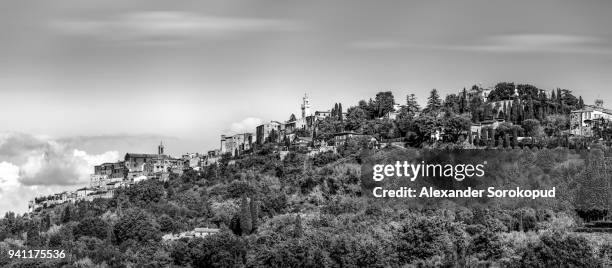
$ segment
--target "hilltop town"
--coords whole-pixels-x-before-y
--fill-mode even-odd
[[[430,262],[450,266],[460,258],[469,267],[484,263],[513,267],[533,267],[529,263],[553,263],[560,257],[578,253],[591,263],[612,263],[610,237],[604,233],[612,229],[609,219],[610,167],[612,152],[612,114],[599,99],[591,106],[567,89],[543,90],[527,84],[499,83],[491,88],[475,86],[440,97],[437,90],[431,90],[423,108],[411,93],[400,100],[387,90],[354,105],[336,103],[328,110],[316,110],[307,95],[300,100],[301,114],[287,116],[287,120],[270,121],[256,127],[253,132],[220,136],[218,147],[205,153],[188,153],[178,157],[169,156],[165,143],[160,142],[155,153],[126,153],[121,161],[94,166],[89,187],[37,198],[30,203],[30,213],[19,215],[8,213],[0,221],[0,247],[66,249],[71,259],[49,261],[57,267],[75,260],[112,266],[122,263],[190,267],[341,267],[380,267],[413,265]],[[465,180],[456,186],[503,189],[556,189],[555,198],[428,198],[406,199],[375,197],[371,178],[363,176],[363,166],[395,157],[411,162],[443,163],[487,162],[483,179]],[[410,186],[448,190],[448,180],[430,177],[408,182]],[[383,187],[396,190],[398,180],[382,180]],[[550,248],[563,253],[548,254]],[[11,262],[0,258],[0,265]],[[567,256],[562,262],[572,262]]]
[[[554,146],[576,147],[586,145],[587,141],[608,140],[612,137],[612,110],[603,108],[603,101],[597,99],[594,105],[585,105],[580,97],[576,98],[569,90],[542,90],[530,85],[507,83],[498,83],[495,87],[487,89],[475,85],[471,89],[448,95],[443,101],[435,89],[431,91],[426,107],[421,109],[413,94],[407,96],[405,103],[401,104],[396,102],[391,92],[379,92],[374,100],[364,101],[344,111],[340,102],[329,110],[314,110],[308,96],[304,95],[300,106],[301,112],[298,118],[292,113],[287,121],[271,121],[257,126],[254,132],[229,135],[221,135],[219,148],[204,153],[187,153],[178,158],[165,154],[163,142],[158,145],[157,154],[126,153],[122,161],[95,166],[90,179],[90,186],[49,196],[38,197],[28,203],[30,212],[69,202],[88,201],[98,198],[112,198],[116,190],[150,179],[166,181],[174,174],[179,176],[188,170],[200,170],[226,159],[231,164],[233,159],[265,149],[278,153],[281,160],[292,151],[302,152],[311,157],[321,153],[331,152],[335,153],[350,140],[360,140],[368,146],[377,148],[389,146],[408,147],[432,146],[440,149],[450,145],[460,148],[511,148],[529,146],[547,147]]]

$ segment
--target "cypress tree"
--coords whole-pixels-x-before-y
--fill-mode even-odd
[[[489,135],[488,134],[488,130],[483,128],[481,131],[482,133],[482,139],[484,144],[487,145],[488,145],[488,139]]]
[[[466,89],[464,86],[461,96],[459,106],[459,111],[460,113],[464,113],[466,111],[467,103],[467,94]]]
[[[42,223],[43,223],[43,228],[41,229],[45,230],[48,230],[50,228],[51,224],[51,221],[50,216],[47,212],[47,215],[46,213],[44,219]]]
[[[436,89],[432,89],[428,98],[428,100],[426,108],[427,112],[431,112],[438,111],[442,106],[442,102]]]
[[[68,207],[67,205],[63,212],[61,220],[62,223],[66,223],[70,221],[72,216],[71,213],[71,206],[69,205]]]
[[[259,203],[255,200],[252,199],[249,205],[251,215],[252,223],[252,228],[254,232],[256,230],[258,226],[259,212]]]
[[[339,121],[343,121],[343,116],[342,105],[340,102],[338,105],[338,115]]]
[[[504,136],[504,147],[507,148],[511,147],[510,138],[508,133],[505,133]]]
[[[333,117],[337,117],[338,115],[338,103],[335,103],[335,105],[332,111],[332,115]]]
[[[303,230],[301,216],[298,214],[296,218],[295,225],[294,233],[294,237],[299,238],[303,236]]]
[[[250,210],[250,208],[246,195],[243,195],[242,198],[241,202],[240,223],[240,228],[243,234],[250,234],[253,228],[252,223],[252,218]]]
[[[518,130],[515,126],[513,129],[512,146],[514,148],[516,148],[518,145]]]

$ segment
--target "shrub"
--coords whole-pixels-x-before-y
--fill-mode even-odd
[[[107,237],[109,225],[99,218],[90,217],[81,220],[76,226],[73,231],[75,238],[80,238],[78,237],[86,236],[98,238],[103,240]]]
[[[531,244],[522,256],[521,266],[526,267],[602,267],[601,263],[595,256],[592,248],[584,237],[574,234],[566,234],[558,232],[548,232],[541,235],[539,242]]]
[[[400,265],[413,263],[416,261],[428,260],[436,256],[442,257],[446,263],[460,263],[466,255],[465,251],[468,241],[468,236],[464,229],[463,225],[451,222],[439,217],[421,217],[408,221],[403,224],[397,234],[397,241],[396,248]]]

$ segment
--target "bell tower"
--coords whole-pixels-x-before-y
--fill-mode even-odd
[[[301,106],[302,114],[302,118],[305,118],[312,115],[311,110],[311,105],[307,94],[305,94],[303,98],[303,102]]]
[[[158,146],[158,155],[163,155],[164,153],[164,146],[162,141],[160,141],[160,144]]]

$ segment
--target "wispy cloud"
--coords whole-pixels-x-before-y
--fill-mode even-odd
[[[588,36],[561,34],[509,34],[505,35],[497,35],[485,37],[481,44],[473,45],[468,45],[450,46],[449,49],[470,50],[478,51],[501,52],[530,52],[553,53],[604,53],[608,54],[612,52],[608,46],[605,46],[606,42],[600,38]]]
[[[260,18],[236,17],[226,17],[212,16],[180,11],[154,11],[149,12],[140,12],[124,13],[100,19],[71,19],[56,21],[52,26],[62,33],[96,38],[100,40],[113,41],[144,41],[177,42],[195,39],[218,39],[248,33],[293,31],[300,28],[297,24],[289,20]]]
[[[262,124],[262,120],[260,118],[248,117],[239,122],[232,123],[230,127],[230,132],[235,134],[237,133],[254,132],[254,131],[257,126]]]
[[[407,46],[407,45],[408,44],[397,41],[385,40],[382,40],[378,41],[358,41],[349,43],[347,47],[355,49],[374,50],[383,50],[403,48]]]
[[[467,51],[476,52],[511,53],[567,53],[596,54],[612,54],[611,43],[605,39],[592,36],[588,36],[564,34],[502,34],[486,36],[469,42],[454,42],[450,43],[434,42],[418,42],[407,40],[360,41],[352,42],[347,45],[349,48],[365,50],[391,50],[406,49],[429,50]]]

